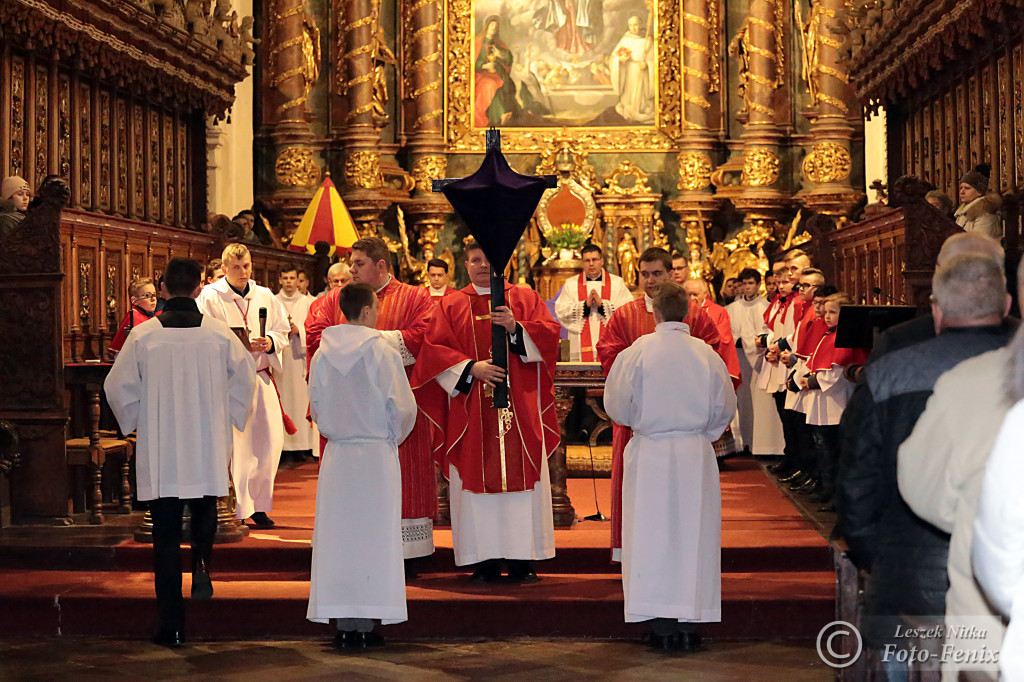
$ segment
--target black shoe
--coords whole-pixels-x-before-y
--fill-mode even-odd
[[[253,522],[254,526],[258,528],[269,528],[274,526],[275,522],[267,516],[266,512],[256,512],[249,517],[249,520]]]
[[[790,490],[807,493],[806,492],[811,488],[815,486],[815,479],[809,475],[805,475],[801,478],[794,479],[789,485]]]
[[[176,648],[182,646],[185,642],[185,638],[183,630],[179,628],[167,628],[161,627],[152,640],[154,644],[171,648]]]
[[[337,648],[346,649],[359,648],[359,633],[355,631],[346,631],[340,630],[334,635],[333,643]]]
[[[805,474],[801,470],[795,469],[797,470],[789,470],[781,472],[777,480],[782,483],[789,483],[799,478],[805,477]]]
[[[361,648],[366,648],[379,647],[385,645],[385,638],[374,630],[369,632],[361,632],[355,633],[358,645]]]
[[[534,571],[530,562],[521,560],[513,560],[509,562],[508,577],[510,581],[520,584],[531,584],[539,582],[541,580]]]
[[[790,470],[785,466],[785,462],[779,461],[766,467],[768,471],[772,473],[780,476],[785,474]]]
[[[207,600],[213,597],[213,591],[212,582],[204,560],[198,560],[194,566],[192,575],[191,598],[194,600]]]
[[[417,579],[419,576],[419,572],[416,566],[416,559],[404,559],[404,572],[406,581],[411,581]]]
[[[837,510],[835,504],[831,502],[827,504],[818,508],[817,511],[824,513],[835,513]]]
[[[500,581],[502,577],[501,572],[501,566],[498,561],[492,559],[480,563],[473,573],[471,577],[472,582],[479,583],[492,583]]]
[[[641,642],[654,650],[661,651],[676,651],[681,649],[681,644],[680,633],[673,633],[666,635],[659,635],[652,632],[647,632],[642,637]]]
[[[689,653],[698,652],[702,649],[700,636],[695,632],[685,632],[680,634],[680,647],[682,651]]]
[[[810,479],[803,485],[792,490],[800,495],[809,496],[813,496],[818,494],[822,491],[820,483],[812,479]]]
[[[828,504],[832,502],[832,494],[824,489],[820,489],[816,494],[812,495],[809,499],[810,502],[818,504]]]

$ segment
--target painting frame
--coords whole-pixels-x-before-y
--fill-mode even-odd
[[[505,152],[534,153],[550,148],[558,137],[571,136],[579,145],[591,152],[663,152],[675,150],[684,127],[682,94],[683,86],[682,55],[680,37],[680,0],[649,0],[657,8],[657,84],[655,121],[652,125],[569,126],[522,127],[502,126],[502,144]],[[448,152],[485,152],[484,128],[475,126],[473,112],[474,44],[474,0],[447,0],[445,10],[444,34],[445,52],[444,100],[445,106],[444,131]]]

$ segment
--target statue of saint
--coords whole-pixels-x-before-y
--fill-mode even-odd
[[[637,281],[639,253],[633,236],[629,231],[625,232],[616,249],[619,266],[619,273],[629,288],[636,288]]]

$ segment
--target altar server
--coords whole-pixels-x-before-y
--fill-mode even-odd
[[[222,255],[225,277],[203,288],[197,302],[202,313],[224,322],[230,327],[238,330],[248,339],[258,378],[256,395],[253,402],[253,414],[244,430],[235,430],[232,459],[232,474],[237,502],[236,511],[238,519],[249,518],[256,527],[269,527],[275,524],[267,514],[272,511],[274,482],[282,449],[286,427],[290,430],[296,428],[283,411],[270,369],[281,371],[281,355],[287,351],[289,327],[285,310],[270,290],[251,281],[252,263],[250,253],[244,245],[236,243],[227,245]],[[266,336],[260,336],[260,312],[263,308],[267,310]]]
[[[282,351],[280,372],[274,372],[280,392],[282,407],[296,426],[296,434],[285,434],[283,450],[287,452],[311,451],[318,447],[315,428],[305,417],[309,407],[308,389],[306,379],[306,340],[305,323],[311,304],[315,299],[300,292],[298,288],[298,275],[296,267],[288,266],[279,273],[280,289],[276,295],[285,310],[290,328],[287,347]]]
[[[133,330],[115,361],[104,384],[107,399],[124,433],[137,430],[136,473],[138,499],[148,501],[153,523],[155,588],[160,612],[160,627],[154,642],[175,647],[184,642],[184,610],[180,553],[183,507],[187,503],[191,511],[192,598],[210,598],[212,587],[207,568],[217,524],[216,498],[228,494],[228,471],[233,427],[243,430],[249,417],[257,382],[254,363],[239,340],[224,323],[201,314],[194,299],[201,286],[202,268],[197,262],[176,257],[167,264],[164,281],[171,297],[160,317],[147,320]]]
[[[632,301],[633,297],[622,278],[607,272],[604,267],[602,250],[597,245],[589,244],[582,249],[583,271],[568,279],[563,286],[555,302],[555,312],[562,326],[566,328],[570,345],[570,360],[576,362],[598,362],[596,347],[600,334],[616,309]]]
[[[337,300],[348,324],[325,327],[310,367],[311,414],[328,442],[322,458],[317,491],[310,596],[307,618],[318,623],[337,619],[336,644],[341,647],[364,647],[383,643],[383,637],[373,631],[374,619],[386,625],[407,621],[404,573],[401,508],[402,496],[398,444],[410,434],[416,421],[417,407],[399,354],[375,328],[378,305],[372,286],[361,281],[342,288]]]
[[[624,452],[622,506],[622,570],[626,622],[652,621],[648,642],[656,648],[696,650],[700,644],[695,623],[721,621],[721,498],[718,469],[712,444],[726,429],[736,409],[736,396],[724,360],[707,344],[691,336],[685,320],[689,305],[687,292],[671,281],[658,287],[654,296],[655,331],[641,337],[617,356],[609,373],[605,391],[605,406],[610,417],[618,424],[632,428],[633,435]]]

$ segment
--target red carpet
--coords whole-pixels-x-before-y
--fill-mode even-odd
[[[583,520],[572,529],[556,529],[556,558],[536,565],[544,581],[533,586],[474,586],[454,564],[450,529],[435,530],[436,554],[421,567],[421,577],[408,583],[409,622],[388,628],[392,636],[411,638],[539,636],[632,637],[644,628],[622,623],[622,594],[617,565],[609,562],[609,524]],[[723,623],[706,626],[707,636],[725,638],[813,637],[833,615],[834,578],[828,544],[800,516],[753,462],[736,460],[722,476],[723,508]],[[145,635],[151,630],[155,616],[149,546],[126,540],[115,545],[63,547],[37,543],[3,547],[0,565],[1,634],[83,634],[113,636]],[[189,603],[189,631],[192,636],[216,638],[317,636],[327,630],[305,620],[317,468],[306,465],[280,473],[276,490],[275,529],[254,532],[240,544],[216,546],[213,560],[216,597],[210,602]],[[594,491],[590,479],[569,479],[569,493],[579,517],[594,513]],[[608,479],[598,479],[597,496],[602,511],[610,510]]]

